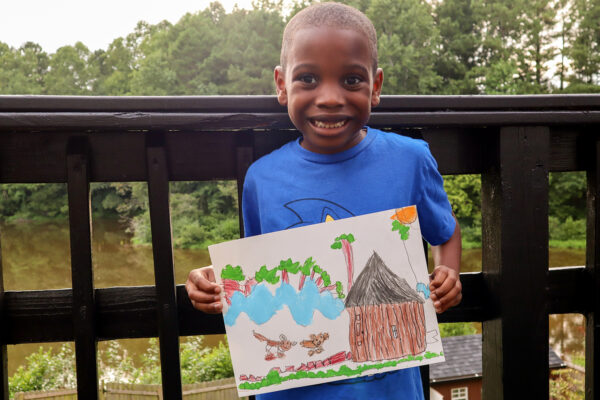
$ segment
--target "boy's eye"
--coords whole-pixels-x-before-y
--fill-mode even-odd
[[[363,80],[361,77],[357,76],[349,76],[351,77],[346,77],[344,80],[344,84],[346,85],[353,86],[357,85],[363,81]]]
[[[312,84],[316,83],[316,78],[314,75],[310,74],[302,74],[304,75],[300,75],[297,79],[301,82],[305,84]]]

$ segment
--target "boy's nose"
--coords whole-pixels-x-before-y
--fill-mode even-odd
[[[338,85],[327,85],[323,84],[319,89],[316,100],[316,104],[318,107],[329,108],[333,108],[342,106],[344,99],[340,89]]]

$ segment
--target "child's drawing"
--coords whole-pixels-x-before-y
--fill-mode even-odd
[[[300,345],[308,349],[308,355],[310,356],[323,352],[323,343],[329,338],[329,334],[326,332],[322,333],[316,334],[310,334],[310,339],[301,341]]]
[[[260,341],[266,343],[265,348],[266,353],[265,360],[270,361],[276,358],[281,358],[285,357],[285,352],[289,350],[298,343],[288,340],[284,334],[279,334],[279,340],[275,340],[269,339],[263,335],[254,331],[253,332],[254,337]],[[273,349],[275,349],[275,354],[273,353]]]
[[[217,278],[223,289],[223,313],[240,395],[256,394],[444,361],[435,312],[429,296],[428,278],[416,206],[403,208],[297,228],[211,246],[209,250]]]

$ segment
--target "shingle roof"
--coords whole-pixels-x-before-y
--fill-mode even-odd
[[[391,304],[415,301],[421,303],[425,302],[414,289],[412,289],[405,279],[401,278],[388,268],[377,253],[373,252],[366,265],[354,283],[346,299],[346,307],[380,304]]]
[[[442,338],[442,343],[446,362],[430,365],[430,381],[445,381],[463,378],[477,377],[482,375],[482,341],[480,333],[475,335],[458,336]],[[550,347],[549,354],[549,368],[555,368],[567,366]]]

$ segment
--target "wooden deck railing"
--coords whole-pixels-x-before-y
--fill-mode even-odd
[[[182,398],[179,362],[179,336],[225,332],[221,317],[194,311],[182,286],[174,285],[168,181],[191,180],[236,179],[240,188],[249,163],[296,136],[284,109],[278,106],[274,97],[169,97],[121,98],[0,96],[0,183],[67,182],[68,188],[73,289],[30,291],[4,291],[0,277],[0,400],[8,399],[6,345],[30,342],[75,341],[79,399],[97,399],[96,345],[99,340],[159,336],[164,399]],[[443,174],[482,174],[483,272],[462,274],[464,298],[461,304],[440,316],[440,321],[483,321],[483,395],[485,399],[548,399],[548,313],[582,313],[586,315],[586,399],[600,399],[600,316],[600,202],[600,96],[467,97],[419,96],[385,97],[372,115],[370,125],[427,140]],[[93,287],[89,182],[142,181],[148,182],[156,286],[97,289]],[[588,178],[587,235],[587,266],[548,270],[548,171],[586,170]]]

